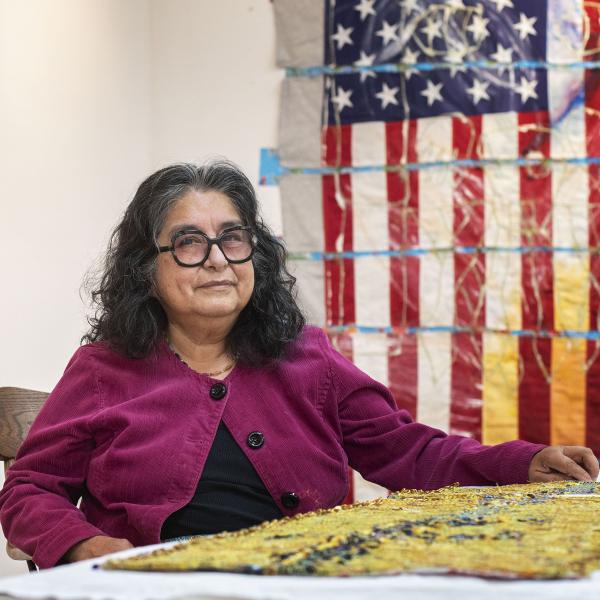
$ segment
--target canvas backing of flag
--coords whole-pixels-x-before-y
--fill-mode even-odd
[[[279,155],[287,173],[281,177],[284,234],[300,286],[300,299],[311,321],[327,328],[333,341],[361,368],[391,388],[398,405],[409,410],[419,420],[447,431],[494,443],[519,438],[542,443],[589,445],[600,454],[600,261],[598,252],[600,227],[600,72],[597,68],[600,6],[588,1],[454,0],[442,3],[423,0],[345,0],[299,3],[293,0],[275,0],[280,65],[288,69],[283,87]],[[370,496],[374,490],[363,488],[358,497]]]

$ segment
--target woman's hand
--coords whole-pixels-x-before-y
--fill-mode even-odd
[[[528,477],[530,482],[546,482],[562,480],[595,481],[599,472],[599,463],[593,452],[589,448],[577,446],[550,446],[535,454],[530,463]]]
[[[64,561],[69,563],[99,557],[104,555],[134,547],[127,539],[115,538],[107,536],[94,536],[94,537],[83,540],[72,547],[64,556]]]

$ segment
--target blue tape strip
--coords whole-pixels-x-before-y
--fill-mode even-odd
[[[396,250],[351,251],[339,252],[341,253],[316,251],[310,252],[289,252],[289,260],[297,260],[328,261],[376,256],[381,257],[409,257],[445,253],[468,254],[509,253],[525,254],[532,253],[581,253],[600,252],[600,247],[565,247],[543,246],[525,246],[513,247],[491,246],[482,247],[478,246],[456,246],[452,247],[432,248],[421,248],[414,247]]]
[[[489,328],[477,328],[458,326],[439,326],[395,328],[390,326],[382,327],[364,326],[356,324],[351,325],[333,326],[324,327],[325,330],[332,333],[350,333],[354,332],[370,334],[380,333],[390,334],[397,333],[418,334],[441,333],[470,333],[474,334],[491,333],[522,337],[531,337],[552,338],[559,337],[576,338],[592,340],[600,340],[600,331],[590,331],[568,330],[555,331],[545,330],[501,330]]]
[[[557,164],[584,165],[593,165],[600,164],[600,156],[564,158],[560,159],[556,158],[532,159],[527,158],[503,159],[456,159],[445,161],[440,161],[386,165],[347,166],[343,167],[288,168],[282,166],[276,150],[263,148],[260,152],[260,184],[265,185],[277,185],[278,179],[282,176],[296,174],[305,174],[322,175],[359,173],[412,171],[442,167],[449,168],[482,168],[493,166],[513,165],[521,167]]]
[[[486,60],[477,60],[458,63],[440,62],[418,62],[413,64],[405,63],[384,63],[366,66],[344,65],[339,66],[325,65],[317,65],[309,67],[286,68],[286,77],[316,77],[324,75],[337,75],[368,72],[393,73],[411,71],[422,71],[427,72],[436,70],[462,68],[494,70],[505,69],[515,70],[530,69],[544,69],[548,70],[569,69],[582,69],[591,70],[600,68],[600,61],[580,61],[559,63],[531,60],[521,60],[508,63],[502,63]]]

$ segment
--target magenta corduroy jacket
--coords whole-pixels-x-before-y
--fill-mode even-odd
[[[390,489],[411,488],[435,488],[458,481],[463,485],[526,482],[530,458],[544,446],[515,441],[489,447],[412,421],[409,414],[396,408],[390,392],[335,351],[322,331],[308,326],[284,358],[272,367],[259,369],[238,365],[223,382],[196,373],[179,361],[164,342],[146,359],[127,359],[101,343],[79,347],[58,384],[46,401],[10,469],[0,497],[0,517],[6,537],[42,567],[54,566],[76,542],[99,534],[126,538],[136,546],[160,542],[161,526],[168,516],[191,500],[221,418],[254,467],[284,515],[333,506],[343,501],[349,489],[348,464],[367,479]],[[262,445],[248,443],[251,432],[262,432]],[[81,495],[80,510],[73,505]]]

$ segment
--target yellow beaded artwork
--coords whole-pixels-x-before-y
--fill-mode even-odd
[[[163,549],[126,559],[106,561],[102,568],[153,571],[222,571],[268,575],[344,576],[406,573],[463,574],[497,578],[553,579],[583,577],[600,567],[600,487],[597,483],[561,482],[478,488],[448,487],[433,491],[402,490],[386,498],[302,514],[295,517],[272,521],[240,531],[209,536],[199,536],[168,549]]]

